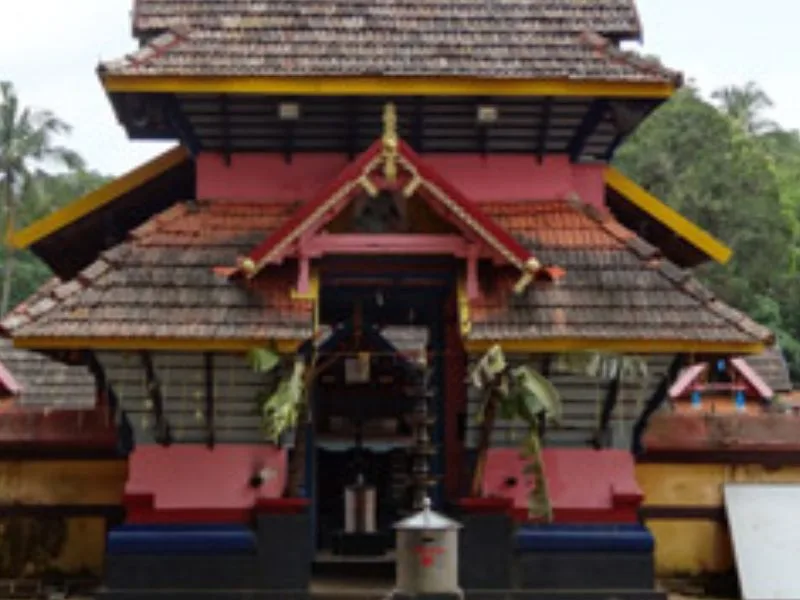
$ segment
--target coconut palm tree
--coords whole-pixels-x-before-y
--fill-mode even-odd
[[[764,117],[764,113],[773,107],[773,100],[754,82],[750,81],[743,86],[727,86],[713,92],[712,97],[717,103],[720,109],[746,132],[751,135],[756,136],[770,132],[776,128],[776,123]]]
[[[4,218],[4,232],[7,248],[2,275],[2,290],[0,294],[0,315],[8,310],[13,272],[14,257],[9,238],[14,229],[16,210],[22,200],[35,198],[39,192],[37,183],[51,166],[65,166],[71,169],[82,168],[83,162],[78,154],[58,144],[57,140],[59,136],[69,133],[70,127],[50,112],[22,106],[12,84],[4,81],[0,83],[0,204]]]

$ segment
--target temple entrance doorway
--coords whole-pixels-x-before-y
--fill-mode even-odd
[[[425,262],[396,259],[373,260],[326,259],[320,275],[320,320],[328,332],[319,346],[317,364],[323,365],[316,382],[309,450],[309,496],[312,500],[318,567],[360,564],[373,569],[380,562],[393,570],[394,523],[411,512],[421,497],[428,495],[438,504],[444,500],[444,476],[449,466],[445,464],[445,424],[447,320],[449,302],[454,302],[454,262],[426,258]]]

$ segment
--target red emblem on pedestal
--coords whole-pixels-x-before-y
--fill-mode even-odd
[[[436,558],[444,553],[444,549],[440,547],[428,546],[419,546],[414,549],[415,553],[419,555],[421,566],[425,568],[429,568],[434,566],[436,562]]]

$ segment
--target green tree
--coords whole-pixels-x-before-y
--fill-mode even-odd
[[[698,274],[717,295],[773,329],[791,358],[794,374],[800,375],[800,317],[796,317],[800,303],[800,286],[796,276],[800,251],[800,144],[796,134],[782,131],[765,119],[763,113],[771,104],[769,97],[753,83],[741,87],[729,86],[713,95],[717,106],[706,101],[691,87],[682,90],[645,122],[621,149],[616,158],[618,167],[668,204],[728,244],[735,251],[729,265],[708,264],[698,269]]]
[[[22,106],[11,82],[0,82],[0,205],[3,211],[4,233],[7,241],[15,226],[16,212],[23,199],[29,202],[41,196],[40,183],[51,166],[74,169],[83,167],[83,161],[77,153],[57,143],[58,138],[70,132],[70,127],[49,111]],[[10,302],[15,254],[7,242],[3,264],[2,283],[0,294],[0,313],[4,314],[8,310]]]
[[[742,86],[731,85],[720,88],[712,93],[712,97],[718,104],[722,112],[751,135],[757,135],[776,130],[778,126],[772,121],[764,117],[764,112],[773,107],[773,101],[765,91],[755,82],[751,81]]]

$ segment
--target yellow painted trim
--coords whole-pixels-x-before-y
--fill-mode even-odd
[[[290,293],[292,300],[312,301],[316,302],[319,300],[320,288],[320,282],[318,269],[315,267],[310,270],[309,279],[309,291],[306,293],[299,293],[296,288],[293,288]]]
[[[469,352],[484,353],[497,343],[508,353],[554,353],[588,351],[599,351],[636,354],[679,354],[758,354],[766,350],[766,345],[757,343],[745,343],[689,342],[682,340],[642,340],[638,339],[628,340],[622,339],[612,340],[569,338],[557,339],[503,340],[466,340],[465,347]]]
[[[605,184],[620,195],[670,229],[720,264],[726,264],[732,256],[732,250],[707,232],[690,221],[646,191],[629,178],[616,169],[610,167],[605,170]]]
[[[613,97],[636,98],[670,98],[676,90],[676,84],[666,83],[593,81],[579,81],[567,79],[518,79],[439,77],[294,77],[243,76],[220,77],[186,76],[143,76],[105,75],[100,77],[106,90],[112,93],[160,93],[261,94],[323,96],[337,95],[354,96],[401,96],[424,95],[470,96],[477,95],[508,96]]]
[[[468,336],[472,328],[470,305],[469,299],[466,288],[466,284],[462,279],[458,281],[457,292],[458,312],[460,332],[463,337]]]
[[[44,350],[74,350],[78,349],[131,351],[138,350],[200,352],[244,352],[269,345],[275,348],[279,353],[294,354],[305,340],[233,339],[206,339],[152,338],[93,338],[71,337],[67,338],[19,337],[13,340],[14,346],[21,349]]]
[[[104,206],[178,165],[190,156],[185,148],[178,146],[164,153],[109,183],[26,227],[11,236],[11,244],[17,249],[25,249],[42,239]]]

